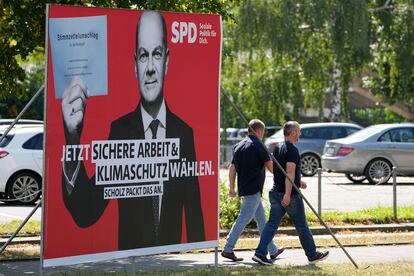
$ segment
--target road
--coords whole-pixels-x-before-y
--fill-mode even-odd
[[[393,192],[392,179],[387,184],[375,185],[371,185],[366,182],[362,184],[353,184],[341,174],[325,173],[322,174],[322,211],[351,211],[369,208],[374,208],[378,206],[389,207],[393,207]],[[414,178],[402,177],[397,177],[397,202],[398,206],[405,206],[414,205]],[[24,206],[6,205],[0,202],[0,223],[5,223],[14,219],[18,219],[22,220],[30,213],[34,206]],[[308,184],[308,188],[302,192],[317,211],[318,203],[318,179],[315,175],[314,177],[306,177],[302,179]],[[266,174],[265,190],[269,190],[272,186],[272,174],[268,173]],[[220,179],[228,182],[228,171],[223,168],[220,172]],[[33,216],[33,220],[41,220],[41,208],[39,208]],[[266,192],[263,196],[267,197]]]
[[[24,220],[28,215],[34,209],[35,205],[26,206],[12,205],[7,205],[2,202],[0,202],[0,223],[5,223],[9,222],[13,220]],[[41,220],[41,208],[38,208],[36,212],[32,216],[31,220]]]

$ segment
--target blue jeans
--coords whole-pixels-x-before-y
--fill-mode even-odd
[[[291,220],[292,220],[301,243],[307,257],[310,258],[315,256],[316,252],[316,248],[312,234],[307,224],[303,200],[298,194],[293,194],[289,205],[285,209],[281,204],[284,194],[274,191],[269,192],[269,198],[271,205],[269,220],[266,224],[261,236],[259,244],[256,250],[256,255],[267,256],[267,245],[273,238],[277,230],[281,220],[286,212]]]
[[[253,195],[245,196],[243,198],[239,215],[232,227],[227,237],[227,241],[223,251],[229,253],[233,252],[235,245],[246,225],[254,218],[258,226],[260,234],[261,233],[266,223],[266,217],[264,209],[261,200],[261,193],[259,192]],[[278,250],[278,249],[271,239],[266,245],[266,253],[268,249],[271,254],[275,254]]]

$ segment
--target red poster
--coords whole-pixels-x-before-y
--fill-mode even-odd
[[[218,246],[218,205],[219,91],[221,48],[221,17],[216,15],[60,6],[48,6],[47,78],[43,229],[43,267],[52,266]]]

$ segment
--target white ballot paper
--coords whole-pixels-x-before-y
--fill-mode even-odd
[[[65,89],[69,84],[72,78],[77,77],[82,78],[89,90],[91,96],[108,94],[107,41],[107,20],[106,16],[91,16],[89,17],[53,18],[49,19],[49,36],[51,46],[55,93],[56,98],[61,98]]]

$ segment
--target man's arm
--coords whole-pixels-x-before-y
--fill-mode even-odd
[[[77,225],[81,227],[88,227],[98,220],[107,205],[108,201],[103,199],[103,188],[95,186],[95,177],[88,178],[83,161],[74,160],[76,161],[63,161],[62,166],[62,189],[63,199],[66,207],[71,214]],[[68,87],[65,89],[62,100],[62,113],[66,143],[70,145],[76,145],[80,144],[80,138],[82,133],[85,110],[86,110],[86,103],[89,93],[87,86],[80,78],[76,77],[71,80]]]
[[[266,162],[265,161],[265,165],[269,172],[271,172],[273,175],[273,162],[274,161],[270,160]]]
[[[80,144],[80,138],[82,133],[85,110],[86,110],[86,102],[89,96],[89,91],[86,85],[80,77],[74,77],[71,81],[68,87],[64,91],[62,99],[62,114],[64,125],[64,131],[67,145],[76,145]],[[78,175],[80,167],[80,162],[76,161],[64,161],[63,167],[64,185],[69,194],[72,192],[74,183]]]
[[[235,181],[237,172],[234,164],[230,164],[229,169],[229,191],[228,195],[231,197],[235,197],[237,195],[235,191]]]
[[[285,178],[285,193],[281,203],[283,205],[281,206],[287,207],[290,203],[292,189],[293,187],[291,183],[288,178],[289,177],[294,183],[295,178],[295,174],[296,164],[292,162],[287,162],[286,167],[286,172],[288,177]]]

